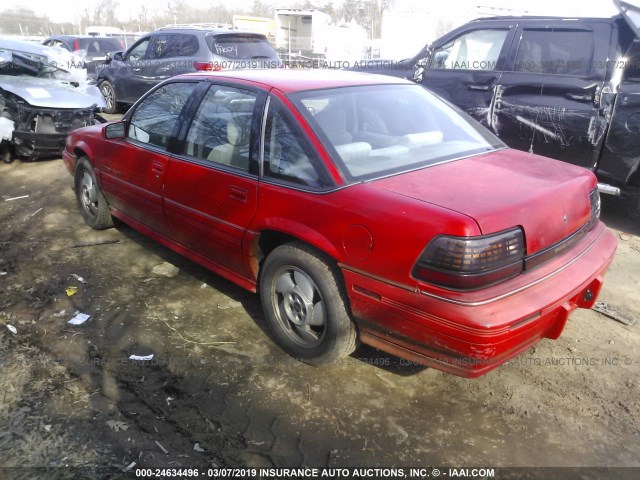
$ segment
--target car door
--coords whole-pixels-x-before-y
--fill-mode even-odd
[[[496,134],[511,147],[562,160],[591,169],[595,168],[608,123],[606,118],[600,111],[599,103],[605,78],[611,34],[611,27],[606,23],[600,23],[547,19],[523,21],[520,25],[503,74],[497,87],[492,114],[495,121],[493,128]]]
[[[144,70],[150,43],[151,37],[145,37],[137,42],[123,54],[122,60],[112,60],[111,65],[115,91],[117,100],[128,103],[133,103],[151,88],[144,76]]]
[[[475,24],[455,31],[434,43],[428,63],[422,73],[422,85],[466,111],[485,126],[490,128],[493,122],[490,114],[495,86],[499,83],[506,58],[515,28],[511,21],[492,21],[491,24]]]
[[[243,241],[246,230],[256,212],[258,200],[258,161],[260,146],[260,130],[265,94],[245,87],[220,84],[212,84],[204,96],[197,109],[179,150],[180,154],[170,159],[165,183],[164,198],[165,215],[174,240],[212,262],[211,268],[227,277],[249,277],[249,271],[243,260]]]
[[[162,86],[143,99],[126,117],[127,132],[125,138],[105,141],[102,156],[104,160],[101,176],[103,190],[109,204],[114,208],[131,219],[159,233],[167,232],[162,202],[162,197],[169,156],[168,150],[175,143],[175,139],[182,124],[180,114],[199,82],[176,82]]]
[[[625,56],[615,62],[622,70],[622,78],[615,101],[611,118],[611,122],[602,153],[598,168],[598,177],[621,187],[625,184],[640,185],[640,143],[638,139],[640,135],[640,39],[637,39],[631,46]]]

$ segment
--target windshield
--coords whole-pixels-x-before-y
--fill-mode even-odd
[[[436,164],[448,160],[460,158],[505,147],[501,141],[464,113],[444,102],[418,85],[409,84],[347,87],[324,90],[300,92],[290,95],[333,155],[334,160],[347,179],[366,179]]]
[[[212,53],[219,56],[231,59],[272,59],[278,56],[266,40],[259,36],[249,35],[239,35],[216,35],[207,37],[207,43]]]

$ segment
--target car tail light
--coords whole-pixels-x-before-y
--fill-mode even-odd
[[[81,50],[80,49],[79,41],[78,39],[74,39],[73,47],[73,51]]]
[[[220,64],[212,62],[194,62],[194,68],[198,71],[219,71],[223,70],[223,68]]]
[[[438,236],[431,241],[414,266],[412,274],[417,279],[450,288],[464,290],[481,288],[507,279],[520,274],[523,270],[525,251],[523,232],[520,227],[495,234],[473,237]]]

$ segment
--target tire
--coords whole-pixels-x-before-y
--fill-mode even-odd
[[[106,105],[104,112],[109,114],[113,114],[118,113],[118,105],[115,91],[113,85],[109,81],[105,80],[100,83],[99,89],[105,101]]]
[[[95,174],[90,162],[86,157],[79,157],[78,161],[76,165],[74,180],[74,188],[79,207],[84,220],[92,229],[100,230],[111,228],[113,223],[108,204],[96,180]]]
[[[279,345],[292,356],[308,364],[316,365],[333,363],[355,351],[357,334],[355,325],[348,312],[346,296],[338,273],[326,256],[302,243],[289,243],[276,248],[267,257],[261,270],[260,281],[260,294],[267,321]]]

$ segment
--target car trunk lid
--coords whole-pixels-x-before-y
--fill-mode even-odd
[[[528,255],[544,250],[575,232],[588,222],[591,217],[589,193],[596,187],[595,177],[590,171],[547,158],[510,149],[506,149],[487,154],[450,162],[374,181],[372,185],[395,193],[440,206],[473,217],[483,234],[489,234],[519,226],[524,229]]]

